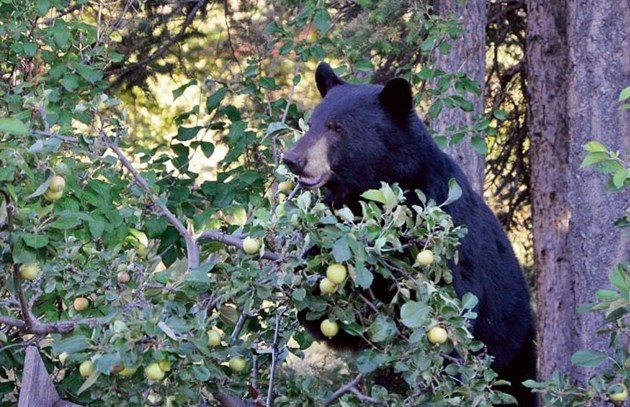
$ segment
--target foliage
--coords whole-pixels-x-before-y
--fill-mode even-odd
[[[289,84],[300,85],[302,67],[336,51],[328,34],[337,16],[320,2],[283,3],[286,18],[265,26],[267,65],[252,55],[237,61],[239,75],[190,78],[172,90],[174,102],[193,89],[200,95],[197,103],[175,116],[176,133],[168,143],[135,145],[125,105],[112,94],[110,77],[130,58],[152,59],[127,50],[138,28],[125,26],[128,9],[115,7],[98,9],[83,1],[1,2],[0,7],[0,84],[0,252],[4,272],[0,277],[0,389],[2,403],[16,402],[25,346],[36,345],[58,382],[57,389],[65,398],[84,405],[197,405],[202,401],[248,398],[267,405],[310,405],[321,402],[423,403],[487,405],[510,400],[493,386],[500,384],[489,367],[491,360],[469,333],[476,299],[470,295],[458,300],[449,284],[447,261],[456,261],[456,244],[465,232],[441,210],[445,203],[428,202],[418,190],[422,205],[406,208],[399,188],[387,185],[365,194],[361,215],[343,209],[332,214],[313,192],[279,192],[280,182],[291,178],[279,161],[281,151],[305,131],[307,119],[267,69],[272,59],[299,60]],[[296,323],[296,311],[307,310],[307,319],[325,315],[347,332],[365,337],[369,347],[340,361],[345,369],[324,375],[300,375],[291,367],[313,340]],[[415,76],[416,83],[440,77],[440,87],[423,95],[465,109],[465,94],[479,90],[462,75],[432,72],[428,66],[412,74],[410,65],[398,72]],[[421,31],[427,49],[447,50],[443,38],[457,35],[456,24],[423,15],[409,25]],[[350,271],[349,281],[330,296],[321,296],[316,289],[327,264],[344,263]],[[384,280],[394,288],[395,296],[387,303],[377,301],[369,294],[374,280]],[[370,379],[389,369],[400,382],[399,392],[370,384]],[[385,7],[366,2],[359,11],[387,26]],[[447,330],[449,340],[437,346],[426,340],[426,330],[439,325]],[[432,249],[436,261],[424,269],[413,262],[419,247]],[[154,21],[161,7],[129,2],[145,14],[139,21]],[[261,243],[260,253],[248,254],[241,250],[247,235]],[[212,159],[219,162],[210,175],[192,164]],[[372,59],[356,53],[349,65],[370,67]],[[453,82],[462,95],[442,97]],[[93,361],[93,372],[79,372],[80,364]],[[78,297],[89,300],[86,310],[74,305]],[[183,5],[167,15],[187,15]],[[452,185],[450,199],[457,199],[457,185]],[[244,357],[244,369],[233,360]],[[410,33],[406,47],[415,46]],[[220,344],[210,339],[219,332]]]

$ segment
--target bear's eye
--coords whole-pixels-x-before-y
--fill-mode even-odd
[[[328,124],[329,131],[330,130],[338,134],[342,134],[343,133],[343,129],[338,123],[332,122]]]

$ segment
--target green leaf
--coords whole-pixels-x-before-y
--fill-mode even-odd
[[[608,159],[608,153],[606,152],[591,152],[585,157],[580,166],[580,168],[584,168],[588,166],[605,160]]]
[[[173,101],[179,98],[190,86],[194,86],[197,85],[197,80],[195,79],[190,80],[190,81],[174,90],[172,93],[173,97]]]
[[[53,353],[58,355],[64,352],[71,354],[81,352],[88,349],[89,345],[88,340],[83,336],[79,335],[75,335],[59,340],[60,341],[55,340],[53,344],[52,349]]]
[[[187,141],[192,139],[196,137],[197,133],[203,128],[199,126],[194,126],[196,127],[179,127],[178,129],[178,133],[176,137],[177,140],[182,141]]]
[[[322,7],[315,12],[313,18],[313,22],[318,31],[323,34],[327,32],[331,26],[331,21],[330,16],[326,8]]]
[[[607,147],[603,144],[597,141],[590,141],[583,145],[583,148],[587,151],[592,153],[599,152],[608,152],[608,151]]]
[[[619,101],[623,101],[630,98],[630,87],[625,87],[620,93],[619,97]]]
[[[94,217],[88,221],[88,226],[90,233],[94,239],[99,239],[102,237],[105,227],[105,223],[102,218],[96,217]]]
[[[500,121],[503,121],[507,120],[507,114],[504,110],[498,109],[493,112],[494,119],[495,118]]]
[[[610,281],[613,286],[626,293],[630,292],[630,277],[624,270],[623,266],[619,265],[611,274]]]
[[[76,212],[66,212],[61,214],[57,220],[50,224],[50,228],[51,227],[56,229],[65,230],[71,229],[77,226],[81,223],[81,220]]]
[[[486,155],[488,151],[487,145],[486,141],[484,137],[477,136],[473,136],[472,138],[471,136],[471,143],[473,148],[477,154],[482,155]]]
[[[429,321],[430,309],[425,303],[413,301],[407,301],[401,308],[400,312],[401,318],[401,322],[406,326],[410,328],[418,328],[427,325]]]
[[[465,294],[462,298],[461,303],[462,301],[462,309],[469,310],[471,310],[475,308],[478,303],[478,298],[473,294],[469,292]]]
[[[377,343],[386,341],[394,337],[397,331],[394,321],[390,318],[380,313],[376,318],[374,322],[370,326],[367,331],[370,341]]]
[[[571,358],[571,362],[575,365],[585,367],[595,367],[601,364],[607,357],[606,353],[596,351],[588,350],[582,350],[575,352]]]
[[[20,236],[26,245],[32,248],[38,249],[47,246],[49,241],[47,235],[41,235],[30,233],[22,233]]]
[[[455,201],[460,198],[462,194],[462,190],[455,178],[451,178],[449,181],[449,189],[447,199],[442,205],[447,205]]]
[[[624,168],[620,168],[614,175],[612,180],[613,184],[617,189],[621,189],[624,186],[626,179],[630,178],[630,172],[628,169]]]
[[[356,360],[357,368],[361,374],[368,374],[376,370],[383,363],[385,359],[385,355],[377,351],[371,350],[365,350],[360,353]]]
[[[466,112],[470,112],[474,110],[474,104],[468,100],[460,96],[456,95],[453,95],[449,97],[454,103],[464,111]]]
[[[216,109],[217,109],[220,104],[226,95],[228,90],[224,87],[221,87],[206,99],[206,109],[207,113],[210,113]]]
[[[361,197],[364,198],[368,200],[375,201],[383,204],[387,204],[387,200],[383,192],[379,190],[373,189],[369,190],[368,190],[361,194]]]
[[[29,131],[25,124],[19,120],[15,118],[9,117],[0,118],[0,132],[4,132],[9,134],[18,135],[25,135],[29,133]]]
[[[333,255],[337,263],[347,262],[351,257],[351,253],[349,247],[347,236],[344,235],[335,242],[333,246]]]
[[[440,99],[438,99],[431,105],[427,113],[428,117],[431,118],[435,118],[438,116],[442,109],[443,105],[443,101]]]
[[[204,366],[202,365],[198,365],[194,364],[192,367],[192,371],[195,378],[197,380],[201,382],[206,382],[210,379],[211,375],[210,371]]]
[[[365,266],[362,262],[358,262],[353,266],[349,265],[348,269],[350,274],[354,276],[354,280],[356,284],[365,289],[369,288],[373,281],[373,275]]]

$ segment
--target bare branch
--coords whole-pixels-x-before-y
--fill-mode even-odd
[[[277,366],[278,352],[278,344],[280,328],[280,322],[285,310],[283,310],[278,314],[276,316],[274,336],[272,347],[272,362],[270,370],[268,390],[267,396],[266,407],[273,407],[274,394],[273,390],[276,370]]]
[[[164,55],[172,45],[184,39],[186,31],[193,21],[195,16],[200,9],[208,3],[208,0],[198,0],[196,5],[191,10],[188,14],[178,33],[171,38],[154,53],[147,58],[143,60],[121,68],[105,72],[106,76],[117,75],[123,75],[142,66],[147,65]]]
[[[362,380],[364,376],[363,374],[358,374],[353,380],[346,384],[341,387],[336,391],[324,402],[323,406],[325,407],[329,406],[336,400],[346,393],[351,392],[354,387]]]

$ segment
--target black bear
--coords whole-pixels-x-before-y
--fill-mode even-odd
[[[469,291],[479,298],[473,332],[476,338],[483,341],[494,358],[493,367],[500,377],[513,383],[508,392],[515,396],[520,406],[537,406],[536,397],[520,383],[536,377],[536,331],[527,286],[507,237],[499,222],[480,196],[472,190],[463,172],[451,158],[439,149],[415,111],[410,83],[400,78],[392,79],[383,86],[349,84],[339,78],[328,64],[321,62],[316,71],[316,85],[324,100],[313,110],[308,131],[284,156],[284,161],[304,188],[323,188],[325,202],[335,209],[345,205],[356,210],[360,194],[369,189],[378,188],[381,182],[398,183],[407,194],[407,202],[410,206],[419,202],[413,191],[419,189],[436,202],[445,202],[448,192],[448,180],[455,178],[463,192],[460,198],[446,208],[456,225],[467,225],[468,231],[459,248],[459,262],[452,265],[454,289],[460,297]],[[349,338],[341,336],[328,341],[333,348],[343,346]],[[317,325],[305,327],[319,340],[323,339]]]

